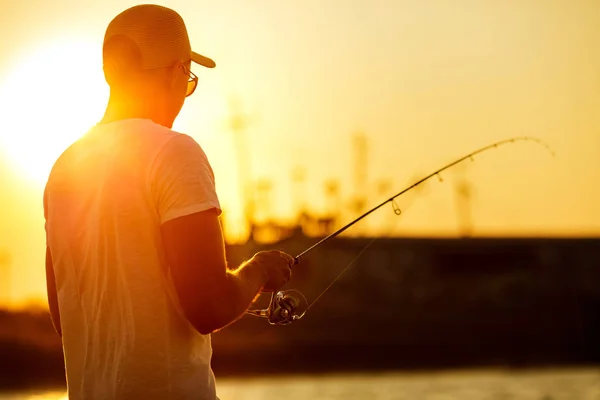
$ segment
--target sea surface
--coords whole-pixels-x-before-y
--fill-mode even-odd
[[[372,374],[308,375],[238,379],[218,379],[218,393],[221,400],[273,400],[277,399],[294,400],[388,400],[394,399],[453,400],[506,400],[510,399],[537,400],[600,400],[600,367],[580,369],[512,371],[508,370],[477,370],[428,373],[388,373]],[[64,391],[24,392],[0,393],[0,400],[67,400]]]

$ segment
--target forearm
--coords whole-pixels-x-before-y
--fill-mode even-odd
[[[249,308],[261,291],[266,280],[264,274],[260,268],[254,268],[250,263],[243,263],[237,270],[228,272],[227,275],[230,291],[231,300],[228,315],[229,322],[226,325],[236,320],[243,315],[245,311]]]
[[[205,320],[200,332],[204,334],[210,333],[221,329],[229,325],[239,319],[250,306],[262,289],[266,279],[263,272],[248,262],[243,264],[234,271],[227,271],[225,278],[218,293],[213,293],[210,300],[211,305],[208,310],[204,309],[205,313],[212,316]]]

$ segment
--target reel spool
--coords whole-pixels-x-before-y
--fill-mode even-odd
[[[287,325],[298,320],[304,316],[306,309],[301,313],[297,312],[303,300],[308,305],[306,298],[301,293],[296,290],[290,290],[288,291],[281,291],[275,292],[271,295],[271,299],[268,308],[261,310],[251,310],[247,311],[247,314],[259,317],[266,318],[271,325]],[[296,292],[299,296],[292,295],[292,292]]]
[[[273,325],[286,325],[298,320],[301,316],[297,314],[297,310],[300,304],[300,299],[284,291],[280,291],[272,295],[270,304],[268,308],[268,322]]]

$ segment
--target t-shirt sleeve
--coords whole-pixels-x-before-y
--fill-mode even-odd
[[[219,216],[222,212],[216,191],[214,173],[206,155],[199,144],[189,136],[184,134],[179,134],[168,141],[158,154],[153,166],[150,178],[152,194],[155,202],[161,223],[183,216],[215,208]]]

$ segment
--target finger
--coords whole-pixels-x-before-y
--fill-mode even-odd
[[[285,260],[287,263],[287,258],[284,252],[280,251],[278,251],[278,257],[281,259]]]
[[[284,252],[280,252],[281,256],[286,259],[289,265],[293,265],[294,263],[294,257]]]

